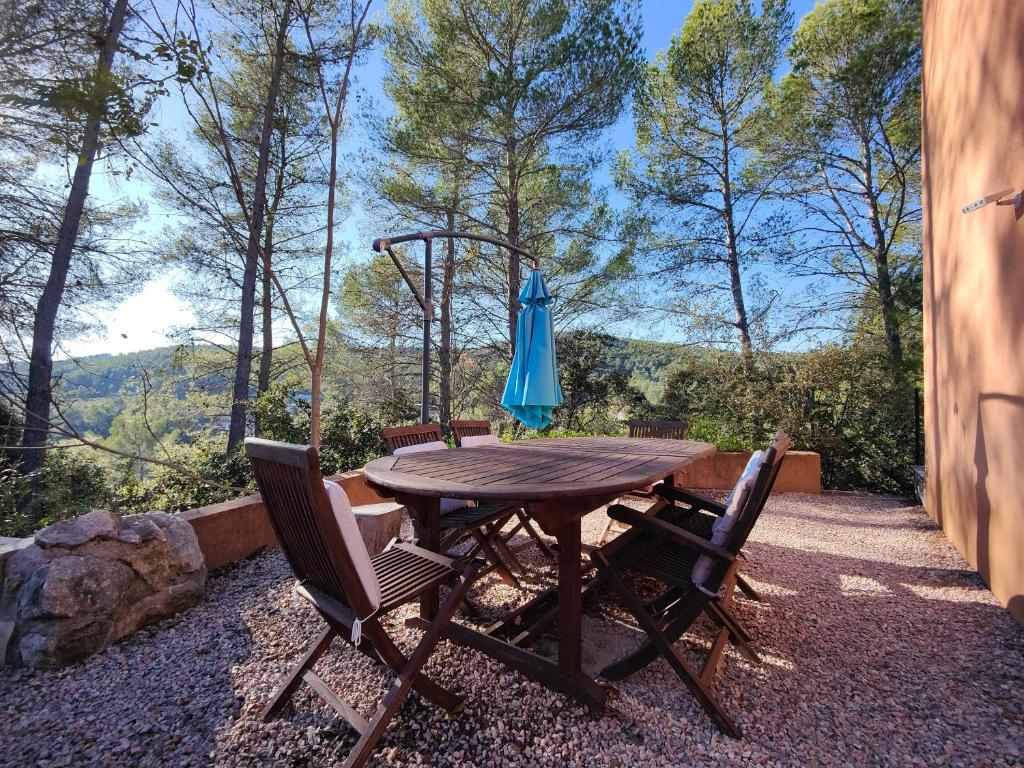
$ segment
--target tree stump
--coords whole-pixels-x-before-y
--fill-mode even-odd
[[[380,503],[360,505],[353,507],[354,513],[360,533],[371,557],[382,552],[389,542],[400,534],[402,515],[406,507],[394,502],[384,502]]]

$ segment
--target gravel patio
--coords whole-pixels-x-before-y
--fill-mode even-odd
[[[741,742],[721,736],[662,660],[617,686],[600,718],[476,653],[442,643],[426,671],[468,697],[467,709],[453,719],[413,695],[380,743],[374,759],[378,765],[482,766],[869,765],[1024,766],[1024,628],[1016,625],[922,510],[877,497],[786,495],[772,498],[752,536],[744,572],[767,602],[737,601],[736,611],[754,636],[764,662],[755,666],[730,650],[716,684],[724,704],[745,732]],[[291,597],[291,576],[281,555],[267,553],[212,577],[208,601],[184,615],[154,626],[80,665],[54,672],[4,670],[0,674],[0,764],[14,766],[326,766],[340,762],[354,741],[354,733],[314,693],[301,692],[295,708],[267,725],[255,717],[277,679],[321,627],[309,607]],[[352,702],[364,690],[374,706],[390,679],[363,657],[337,642],[317,671]],[[596,655],[618,652],[636,640],[631,629],[595,616],[588,619],[586,638],[601,638]],[[479,602],[495,612],[524,598],[492,578],[477,592]],[[606,518],[595,513],[584,520],[584,541],[595,541]],[[552,569],[539,559],[526,559],[537,568],[536,587]],[[417,634],[392,624],[395,633],[411,645]]]

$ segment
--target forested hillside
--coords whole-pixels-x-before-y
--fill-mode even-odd
[[[188,378],[189,362],[198,352],[194,349],[189,353],[176,347],[162,348],[116,355],[102,354],[58,361],[54,365],[55,388],[68,403],[63,411],[77,431],[105,438],[110,437],[112,421],[143,395],[146,389],[168,395],[184,403],[190,393],[200,392],[213,396],[225,395],[230,384],[224,376],[214,373]],[[609,367],[623,373],[629,382],[654,403],[660,399],[668,369],[683,357],[684,346],[676,344],[609,337],[603,340]],[[356,384],[351,376],[341,373],[336,383],[341,390],[352,391]],[[413,370],[419,363],[419,349],[405,349],[406,365]],[[466,353],[481,359],[488,358],[488,350],[477,350]],[[347,357],[361,357],[358,350],[350,347],[342,353]],[[354,366],[338,366],[343,370]]]

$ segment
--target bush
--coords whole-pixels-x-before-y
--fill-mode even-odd
[[[358,410],[349,400],[340,399],[327,403],[321,415],[321,430],[320,461],[323,474],[333,474],[359,468],[369,461],[387,453],[379,432],[382,427],[413,420],[414,414],[409,413],[407,408],[397,408],[395,413],[389,412]],[[269,439],[299,444],[310,442],[310,409],[308,401],[296,394],[295,390],[285,386],[278,386],[261,395],[256,405],[256,415],[261,427],[261,435]]]
[[[79,452],[85,449],[56,448],[48,451],[44,464],[38,475],[38,491],[31,507],[24,510],[18,510],[18,503],[28,490],[32,478],[22,477],[14,465],[6,462],[0,469],[0,535],[16,537],[30,536],[36,530],[58,521],[83,514],[94,508],[110,506],[113,498],[112,484],[106,470],[94,461],[91,452]]]
[[[127,467],[111,506],[123,513],[137,513],[152,510],[179,512],[231,499],[247,491],[254,492],[255,486],[250,466],[241,448],[230,455],[211,442],[180,446],[172,449],[168,461],[180,468],[154,465],[143,483]]]
[[[664,398],[657,408],[658,417],[690,419],[690,437],[716,444],[720,450],[751,450],[765,445],[777,428],[783,428],[792,436],[795,448],[816,451],[822,455],[823,484],[830,488],[890,493],[912,492],[914,449],[914,384],[890,368],[883,348],[862,341],[851,345],[827,345],[809,352],[759,355],[749,369],[736,354],[716,353],[689,356],[667,379]]]

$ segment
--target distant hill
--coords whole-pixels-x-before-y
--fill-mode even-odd
[[[172,380],[176,398],[184,399],[189,388],[201,389],[210,395],[225,391],[229,381],[224,374],[203,376],[199,379],[186,380],[183,368],[177,360],[178,348],[170,346],[126,354],[101,354],[54,362],[54,373],[58,392],[69,405],[64,412],[78,430],[102,436],[108,435],[113,420],[124,407],[126,399],[143,391],[143,373],[147,374],[153,388]],[[643,340],[609,337],[609,356],[616,368],[628,376],[631,383],[653,401],[660,399],[665,375],[669,368],[683,357],[687,348],[683,345]],[[410,350],[410,354],[418,358],[419,350]],[[211,346],[210,351],[214,356],[219,352]]]
[[[115,355],[101,354],[72,359],[61,360],[54,363],[53,373],[58,387],[66,391],[75,391],[80,397],[102,397],[138,391],[141,386],[140,375],[144,370],[156,375],[175,368],[174,357],[177,347],[169,346],[144,351]]]

